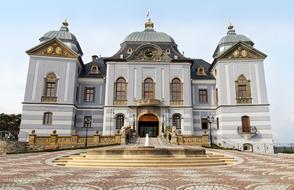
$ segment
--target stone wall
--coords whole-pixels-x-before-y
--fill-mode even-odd
[[[0,155],[6,155],[8,153],[22,153],[27,152],[28,148],[28,143],[24,142],[14,141],[0,141]]]

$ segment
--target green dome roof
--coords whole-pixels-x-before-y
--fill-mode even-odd
[[[125,38],[123,42],[162,42],[171,43],[175,43],[174,39],[170,36],[167,34],[163,32],[156,32],[153,28],[154,24],[149,18],[146,23],[145,21],[145,30],[141,32],[134,32],[130,34]]]
[[[244,35],[240,34],[236,34],[235,30],[234,29],[233,25],[230,24],[228,27],[228,31],[226,36],[222,37],[218,44],[216,49],[213,55],[214,58],[218,56],[228,49],[234,45],[239,42],[243,42],[248,44],[252,46],[254,45],[254,44],[251,39],[250,39]]]
[[[81,55],[83,55],[83,53],[81,49],[77,39],[73,33],[69,32],[68,25],[67,21],[65,21],[61,24],[63,24],[59,31],[50,31],[46,33],[39,39],[41,43],[49,40],[55,38],[59,39],[61,41],[71,49],[77,53]]]

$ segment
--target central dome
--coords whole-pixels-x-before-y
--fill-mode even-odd
[[[174,39],[170,36],[167,34],[163,32],[156,32],[153,28],[154,24],[153,23],[149,18],[148,20],[145,24],[145,30],[141,32],[134,32],[130,34],[125,38],[123,42],[162,42],[171,43],[175,43]]]

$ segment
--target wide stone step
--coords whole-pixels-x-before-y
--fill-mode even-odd
[[[102,168],[106,167],[115,168],[127,168],[142,167],[146,168],[155,167],[166,167],[170,168],[177,167],[195,167],[214,166],[223,166],[227,164],[224,162],[220,163],[216,162],[218,163],[212,162],[214,163],[177,163],[173,164],[169,163],[159,163],[161,164],[153,163],[147,163],[149,164],[143,163],[131,163],[133,164],[125,163],[79,163],[73,163],[61,164],[57,164],[57,165],[69,167],[95,167]]]

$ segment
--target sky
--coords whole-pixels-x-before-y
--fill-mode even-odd
[[[292,60],[294,39],[294,1],[289,0],[271,1],[262,0],[258,1],[254,0],[239,1],[233,0],[212,1],[184,0],[108,0],[101,1],[97,0],[59,0],[41,1],[33,0],[19,1],[13,0],[7,1],[0,0],[0,39],[1,43],[0,60],[0,113],[21,113],[29,61],[29,56],[24,52],[37,45],[41,36],[51,30],[59,30],[64,19],[68,19],[70,32],[74,33],[78,39],[84,53],[83,60],[86,63],[90,61],[92,55],[111,56],[119,49],[119,45],[129,33],[143,30],[147,11],[150,10],[150,15],[155,25],[154,27],[156,31],[166,32],[174,38],[181,52],[185,51],[185,56],[193,58],[201,58],[212,63],[212,55],[220,38],[226,34],[228,23],[232,22],[235,27],[236,32],[248,36],[255,44],[255,48],[269,55],[265,61],[265,71],[272,123],[274,142],[279,143],[294,143],[294,93],[293,76],[294,64]]]

